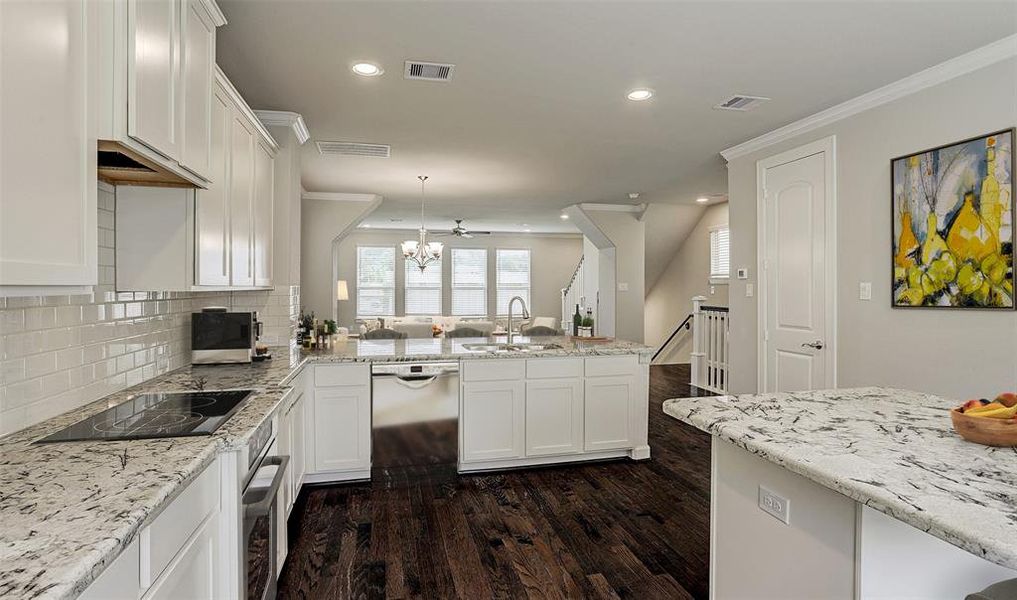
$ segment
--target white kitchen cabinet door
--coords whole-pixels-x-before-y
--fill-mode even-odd
[[[89,65],[95,51],[90,30],[96,26],[95,4],[73,0],[42,2],[26,0],[0,0],[0,153],[0,288],[7,286],[88,286],[97,284],[97,197],[95,120],[89,92]],[[14,290],[3,289],[0,295],[19,294]]]
[[[254,221],[254,286],[270,286],[272,282],[273,255],[272,250],[273,225],[274,159],[271,151],[263,143],[256,143],[254,169],[254,196],[255,200],[253,213]]]
[[[327,472],[366,469],[370,467],[371,433],[371,391],[369,385],[356,385],[330,388],[316,388],[313,393],[314,472]]]
[[[209,188],[196,191],[195,221],[196,249],[197,254],[195,262],[196,269],[195,278],[196,285],[225,286],[230,285],[230,274],[229,177],[231,134],[233,112],[231,102],[226,91],[216,83],[212,97],[211,164],[208,175],[210,179]]]
[[[219,535],[218,512],[205,521],[199,529],[178,554],[145,596],[146,600],[213,600],[222,597],[218,564],[220,539]]]
[[[140,584],[140,557],[139,542],[136,538],[122,552],[79,596],[77,600],[136,600],[141,597],[143,591]]]
[[[198,0],[182,0],[181,31],[181,85],[182,108],[179,122],[181,133],[180,165],[205,179],[210,179],[211,164],[210,151],[213,70],[215,62],[215,40],[216,26],[203,3]]]
[[[231,286],[254,286],[252,241],[253,237],[254,168],[255,144],[255,133],[253,128],[242,115],[234,113],[231,125],[230,178],[229,200],[230,204],[231,258]]]
[[[527,457],[578,453],[583,450],[583,386],[579,378],[532,380],[526,383],[525,428],[526,452]]]
[[[467,382],[463,384],[461,423],[460,428],[462,432],[461,462],[471,462],[517,458],[524,457],[525,431],[525,381],[483,381],[479,382]]]
[[[585,381],[584,398],[584,450],[591,451],[631,448],[633,444],[632,437],[631,408],[636,401],[638,387],[635,375],[606,377],[587,377]]]
[[[292,473],[291,484],[290,505],[286,509],[288,514],[299,494],[303,477],[305,472],[305,401],[303,392],[294,405],[291,415],[291,459],[290,468]]]
[[[170,159],[179,159],[179,135],[180,31],[180,0],[128,0],[128,135]]]

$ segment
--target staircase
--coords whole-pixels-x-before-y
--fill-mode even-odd
[[[725,307],[703,305],[707,298],[703,296],[695,296],[693,300],[693,312],[686,316],[657,350],[651,360],[651,365],[675,340],[687,340],[685,333],[691,330],[692,340],[691,363],[691,385],[714,393],[727,394],[729,379],[728,375],[729,365],[729,332],[730,326],[729,309]]]
[[[583,273],[584,256],[581,256],[575,269],[565,287],[561,288],[561,326],[562,330],[568,332],[572,331],[572,319],[574,312],[574,308],[577,304],[581,305],[585,305]]]

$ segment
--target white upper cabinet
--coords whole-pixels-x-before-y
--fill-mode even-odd
[[[100,159],[99,176],[113,183],[192,185],[203,188],[210,182],[210,145],[212,80],[215,62],[215,29],[226,22],[214,0],[125,0],[87,3],[96,5],[99,18],[97,41],[99,50],[97,107],[100,150],[126,155],[149,169],[104,169]]]
[[[254,286],[253,257],[253,224],[255,136],[252,126],[240,115],[235,115],[232,121],[230,135],[231,174],[229,190],[230,208],[231,256],[231,285],[236,286]]]
[[[180,0],[128,0],[128,135],[169,158],[178,159],[178,124],[180,72]]]
[[[181,50],[182,94],[181,144],[180,165],[211,182],[211,152],[210,143],[212,123],[211,119],[213,97],[212,88],[215,59],[215,46],[216,26],[204,3],[197,0],[182,0],[181,31],[182,46]]]
[[[229,148],[233,113],[228,93],[217,82],[212,97],[211,158],[210,183],[207,189],[198,191],[195,210],[195,232],[197,248],[195,282],[199,286],[228,286],[230,282],[230,245],[228,179],[230,157]]]
[[[67,0],[42,2],[30,0],[2,0],[0,4],[0,146],[0,296],[58,292],[49,286],[93,286],[97,281],[96,139],[89,85],[95,81],[90,67],[95,59],[94,35],[90,33],[96,22],[95,3]]]
[[[272,282],[273,255],[272,250],[273,233],[274,161],[272,151],[259,141],[255,150],[254,171],[254,237],[253,242],[254,286],[270,286]]]

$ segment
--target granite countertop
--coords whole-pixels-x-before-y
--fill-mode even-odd
[[[639,354],[649,360],[655,349],[642,344],[622,340],[590,341],[564,336],[531,337],[515,336],[512,343],[552,344],[560,347],[552,349],[523,352],[504,352],[494,353],[473,351],[467,348],[467,344],[506,343],[506,336],[478,338],[432,338],[393,340],[372,340],[350,339],[325,349],[301,352],[303,356],[317,362],[327,361],[342,362],[395,362],[473,359],[501,359],[579,356],[618,355]]]
[[[25,598],[74,598],[110,564],[149,521],[221,453],[242,447],[253,432],[276,411],[288,388],[287,384],[305,364],[323,362],[389,362],[636,354],[648,361],[653,348],[625,341],[585,342],[563,337],[518,338],[513,341],[558,344],[560,349],[495,354],[470,351],[462,344],[501,341],[505,338],[374,340],[350,339],[331,348],[312,351],[288,348],[272,348],[272,360],[242,365],[189,365],[0,439],[0,597]],[[228,421],[210,436],[123,441],[32,444],[39,439],[141,393],[196,389],[257,389]]]
[[[663,412],[930,534],[1004,567],[1017,568],[1017,449],[987,447],[965,441],[953,432],[948,411],[961,402],[918,392],[884,388],[859,388],[809,392],[673,399],[665,402]]]

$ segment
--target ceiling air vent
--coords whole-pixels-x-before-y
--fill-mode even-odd
[[[764,102],[769,101],[771,98],[745,95],[735,95],[716,105],[712,108],[720,110],[747,111],[754,109]]]
[[[317,141],[316,143],[320,153],[323,155],[335,155],[386,158],[390,158],[391,146],[382,144],[372,144],[355,142],[333,141]]]
[[[436,63],[407,60],[404,64],[404,78],[434,81],[449,81],[451,78],[456,65],[450,64]]]

